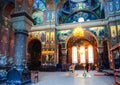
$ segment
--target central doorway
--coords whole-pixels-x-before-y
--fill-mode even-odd
[[[34,70],[38,70],[40,68],[41,64],[41,47],[42,49],[40,40],[36,39],[32,39],[28,44],[28,49],[27,50],[29,55],[28,58],[29,63],[28,64],[29,69]]]

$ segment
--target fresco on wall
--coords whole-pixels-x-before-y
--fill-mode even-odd
[[[48,32],[46,32],[46,42],[50,41],[49,40],[49,37],[50,33]]]
[[[94,27],[90,28],[87,28],[85,29],[91,32],[97,37],[99,38],[100,37],[104,36],[105,32],[105,28],[103,27]]]
[[[60,0],[55,0],[54,4],[57,6],[57,5],[59,1]]]
[[[100,37],[104,36],[105,34],[105,27],[93,27],[91,28],[84,28],[84,29],[89,31],[92,32],[95,36],[99,38]],[[64,42],[72,32],[72,30],[67,30],[65,31],[57,31],[57,38],[58,42]]]
[[[109,10],[109,12],[113,12],[114,10],[114,3],[113,2],[109,2],[107,3]]]
[[[55,33],[53,32],[51,32],[50,39],[51,43],[52,42],[55,40],[54,35],[55,37]]]
[[[116,0],[115,5],[116,3],[115,7],[116,5],[116,10],[119,10],[120,8],[120,0]]]
[[[120,37],[120,25],[116,26],[118,27],[118,34]]]
[[[55,11],[47,10],[46,11],[46,22],[51,22],[55,21]]]
[[[44,12],[40,11],[37,11],[32,14],[32,17],[34,21],[35,26],[37,24],[43,24],[44,20]]]
[[[113,37],[113,38],[117,36],[116,26],[110,26],[111,33],[111,37]]]
[[[33,12],[32,17],[34,21],[34,25],[41,24],[43,24],[46,19],[45,20],[46,16],[45,12],[46,8],[46,4],[45,0],[35,0],[32,8],[33,8]]]
[[[64,42],[72,32],[72,30],[66,30],[62,31],[57,31],[57,35],[56,33],[57,37],[58,42]]]
[[[41,11],[45,11],[46,9],[46,5],[45,0],[35,0],[33,5],[33,9],[39,9]]]
[[[46,0],[35,0],[33,7],[33,12],[32,17],[34,21],[34,25],[40,24],[44,24],[46,22],[54,22],[55,20],[55,10],[50,10],[46,8]],[[50,0],[48,0],[48,1],[49,1]],[[54,4],[55,4],[55,3],[54,2]]]
[[[29,34],[29,38],[37,38],[43,43],[44,43],[46,39],[45,35],[45,31],[37,31],[33,32],[30,32]]]

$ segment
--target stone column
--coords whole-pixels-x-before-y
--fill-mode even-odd
[[[25,30],[15,30],[15,51],[14,55],[15,59],[15,64],[17,68],[17,69],[21,70],[19,69],[24,69],[20,67],[24,64],[24,61],[26,57],[26,43],[28,32]]]
[[[25,63],[26,59],[26,44],[28,33],[28,32],[30,29],[32,25],[33,21],[33,19],[31,17],[31,11],[32,11],[31,7],[34,0],[15,0],[15,10],[13,14],[11,16],[12,20],[11,18],[13,25],[14,30],[15,28],[15,44],[14,49],[15,47],[14,56],[14,61],[15,59],[14,65],[8,73],[7,78],[7,85],[26,85],[26,83],[30,83],[31,81],[30,72],[26,67]]]

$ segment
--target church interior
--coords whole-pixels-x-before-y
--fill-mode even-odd
[[[0,0],[0,82],[6,82],[7,84],[2,85],[27,85],[26,83],[31,81],[31,71],[46,72],[51,72],[62,71],[64,72],[69,71],[69,66],[74,63],[75,66],[75,70],[85,70],[85,66],[89,65],[91,70],[96,70],[102,72],[105,70],[109,70],[113,71],[113,75],[117,75],[114,73],[116,72],[120,73],[120,0]],[[115,85],[120,85],[120,82],[116,83],[116,78],[114,77]],[[85,83],[81,85],[86,85]],[[77,85],[79,84],[74,84]]]

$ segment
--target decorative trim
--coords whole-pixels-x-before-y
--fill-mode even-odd
[[[23,34],[28,36],[28,31],[24,30],[15,30],[15,35],[18,34]]]
[[[26,16],[27,18],[33,22],[35,21],[25,12],[21,12],[19,13],[15,13],[11,15],[11,18],[22,16]]]

